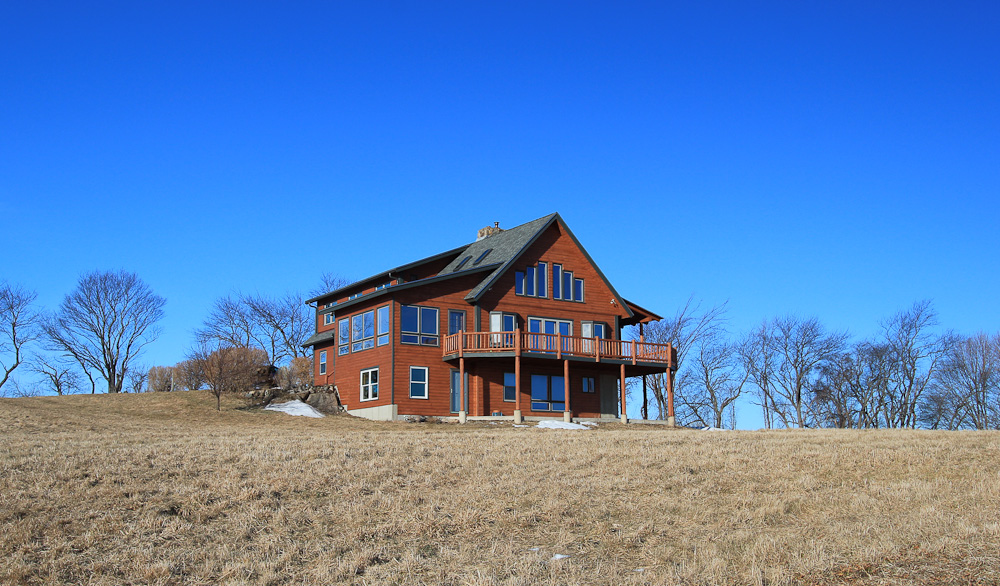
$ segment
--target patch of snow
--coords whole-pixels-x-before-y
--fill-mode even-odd
[[[710,426],[702,428],[702,431],[728,431],[728,430],[721,428],[714,427]]]
[[[265,407],[265,410],[269,410],[281,412],[291,415],[318,418],[324,417],[324,415],[311,406],[297,399],[285,403],[275,404],[273,403]]]
[[[545,429],[583,430],[588,430],[591,428],[585,425],[555,420],[545,420],[538,423],[537,427]]]
[[[531,547],[530,549],[529,547],[529,551],[536,552],[537,552],[541,550],[541,547]]]
[[[564,559],[570,557],[570,555],[564,554],[556,554],[550,559],[553,561]]]
[[[598,424],[597,422],[589,421],[584,421],[586,422],[581,422],[581,425],[592,426],[596,427]]]
[[[519,424],[514,424],[513,427],[522,428],[529,427],[529,425]]]

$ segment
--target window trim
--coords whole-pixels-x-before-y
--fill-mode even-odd
[[[359,397],[361,402],[373,401],[378,400],[379,372],[379,366],[360,370],[359,379]],[[372,384],[370,375],[373,371],[375,374],[375,382]],[[369,389],[369,398],[364,398],[366,387]],[[365,381],[365,374],[369,374],[369,381],[366,385]],[[372,394],[372,389],[374,389],[374,393]]]
[[[338,332],[337,336],[338,346],[338,355],[345,355],[350,352],[351,342],[351,331],[350,318],[346,317],[338,319]],[[344,336],[346,330],[346,340]]]
[[[319,353],[319,375],[327,375],[327,350],[321,350]]]
[[[421,366],[409,366],[409,398],[414,399],[421,399],[425,400],[429,399],[429,368]],[[423,385],[423,396],[415,395],[414,394],[413,386],[415,383]],[[415,370],[419,371],[423,371],[424,381],[414,381],[413,375]]]

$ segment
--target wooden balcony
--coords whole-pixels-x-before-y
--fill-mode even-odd
[[[531,333],[518,330],[514,332],[462,332],[444,337],[442,346],[444,359],[478,356],[528,356],[558,359],[568,358],[589,359],[599,362],[606,360],[618,363],[645,364],[657,364],[673,370],[676,363],[676,353],[671,344],[661,344],[630,340],[620,340],[566,336],[559,334]]]

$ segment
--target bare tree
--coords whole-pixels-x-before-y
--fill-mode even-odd
[[[19,285],[11,285],[3,281],[0,285],[0,342],[0,369],[2,373],[0,380],[0,389],[6,384],[13,372],[25,361],[24,347],[36,340],[39,335],[38,323],[40,318],[33,304],[37,297],[37,292],[26,289]],[[11,355],[9,359],[2,359],[3,355]]]
[[[148,388],[150,392],[169,392],[175,389],[175,379],[177,367],[154,366],[149,369],[148,374]]]
[[[321,276],[319,285],[308,293],[310,298],[318,297],[327,293],[341,289],[351,284],[353,281],[342,276],[328,272]]]
[[[911,308],[897,313],[882,323],[883,335],[892,366],[889,381],[888,395],[881,414],[887,427],[915,427],[917,423],[917,411],[922,395],[931,383],[941,360],[954,338],[950,333],[939,335],[932,330],[937,324],[937,317],[930,300],[915,302]]]
[[[891,365],[887,345],[864,341],[854,345],[851,349],[820,367],[820,378],[815,389],[815,401],[819,425],[842,428],[878,428],[886,425],[881,418],[883,407],[888,401]]]
[[[701,340],[690,359],[692,375],[687,390],[680,398],[688,414],[688,422],[697,421],[700,425],[721,428],[727,426],[727,418],[733,425],[735,420],[735,403],[741,394],[749,376],[739,359],[736,345],[727,341],[722,332],[716,332],[706,336]]]
[[[198,361],[189,359],[178,363],[174,368],[175,384],[175,389],[180,388],[188,390],[200,390],[205,384],[204,374],[202,370],[202,364]]]
[[[251,391],[259,379],[261,370],[269,365],[266,354],[263,350],[256,348],[202,344],[192,354],[190,360],[199,362],[208,387],[217,400],[217,410],[221,410],[221,398],[223,394]]]
[[[120,393],[136,358],[148,344],[155,340],[159,333],[156,323],[162,318],[165,300],[156,294],[134,273],[118,271],[114,272],[95,272],[83,275],[79,280],[76,289],[66,296],[54,317],[46,322],[45,329],[51,345],[66,358],[77,361],[89,378],[91,369],[106,380],[109,393]]]
[[[34,373],[40,375],[50,391],[60,396],[76,393],[80,388],[80,376],[66,364],[44,356],[39,356],[32,359],[30,369]]]
[[[816,318],[801,319],[793,316],[786,316],[772,320],[771,347],[776,358],[771,395],[774,402],[775,413],[785,427],[808,427],[814,424],[815,418],[812,409],[812,394],[822,367],[842,353],[848,336],[844,333],[828,333]]]
[[[145,368],[138,366],[129,369],[126,376],[128,383],[128,388],[129,392],[138,394],[147,391],[148,372]]]
[[[716,334],[724,330],[726,303],[701,311],[701,302],[695,303],[693,297],[688,299],[684,307],[677,312],[674,317],[644,325],[644,338],[647,342],[664,344],[672,343],[677,352],[677,369],[674,382],[675,403],[683,406],[685,402],[685,394],[693,373],[684,367],[684,359],[692,348],[697,346],[703,338]],[[652,392],[657,409],[659,419],[665,419],[667,415],[667,378],[669,372],[647,376],[648,387]],[[648,418],[648,398],[644,395],[642,407],[643,418]],[[684,424],[686,416],[682,415],[678,420]]]
[[[937,391],[934,398],[939,406],[942,402],[956,411],[955,416],[947,420],[949,428],[958,427],[964,423],[969,427],[982,430],[1000,428],[1000,334],[990,336],[984,333],[979,333],[970,337],[959,340],[951,345],[941,366],[936,374]]]
[[[756,404],[761,408],[765,428],[770,429],[774,427],[774,415],[778,411],[773,391],[777,369],[775,345],[773,340],[775,336],[773,324],[765,319],[760,325],[746,334],[738,344],[738,352],[749,381],[755,386]]]

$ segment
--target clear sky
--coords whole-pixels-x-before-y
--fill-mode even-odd
[[[0,277],[38,290],[42,307],[54,308],[85,271],[123,268],[137,273],[167,301],[163,335],[143,359],[149,365],[180,361],[214,299],[234,291],[273,293],[313,289],[324,271],[358,278],[469,242],[482,225],[510,227],[558,210],[622,295],[663,315],[673,314],[691,294],[709,304],[728,300],[734,332],[780,313],[819,317],[828,327],[870,336],[879,320],[919,299],[933,299],[943,325],[964,333],[1000,330],[998,236],[1000,181],[1000,6],[992,2],[479,3],[31,2],[12,0],[0,7]]]

